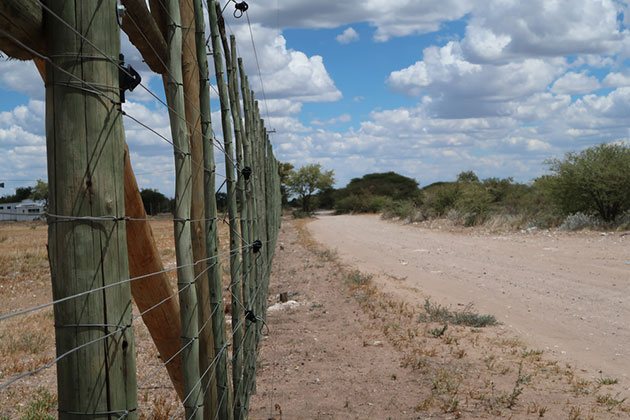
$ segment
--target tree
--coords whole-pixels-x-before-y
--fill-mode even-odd
[[[48,183],[38,178],[36,185],[32,189],[31,195],[30,197],[34,200],[39,201],[43,201],[46,208],[48,204]]]
[[[459,173],[457,176],[457,182],[464,183],[478,183],[479,179],[475,172],[471,170],[467,170],[469,171],[464,171]]]
[[[29,198],[30,198],[33,188],[34,187],[17,187],[15,194],[9,195],[4,196],[0,198],[0,203],[15,203],[20,202]]]
[[[367,174],[360,178],[353,178],[341,194],[348,195],[356,194],[360,195],[371,194],[369,195],[390,197],[395,200],[409,200],[416,201],[420,196],[420,191],[418,188],[418,183],[415,179],[406,177],[391,171],[384,173],[375,173]]]
[[[282,205],[285,206],[288,204],[289,193],[289,189],[287,183],[290,175],[294,169],[294,165],[290,163],[286,162],[280,162],[278,167],[278,171],[280,179],[282,200]]]
[[[565,214],[580,212],[598,214],[605,222],[612,222],[621,214],[630,209],[630,145],[618,143],[609,143],[591,147],[579,153],[567,153],[563,160],[555,159],[546,162],[553,174],[546,180],[547,187],[551,190],[551,197]]]
[[[291,171],[287,179],[287,185],[289,192],[298,196],[301,202],[303,212],[311,212],[311,197],[318,192],[332,187],[334,183],[334,171],[331,170],[322,172],[322,168],[320,164],[308,164],[295,171]]]
[[[140,194],[142,198],[143,204],[148,215],[156,215],[156,214],[170,211],[170,201],[166,196],[155,189],[141,189]]]

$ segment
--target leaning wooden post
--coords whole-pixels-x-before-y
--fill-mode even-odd
[[[123,178],[124,150],[122,119],[119,108],[119,70],[117,65],[120,48],[120,35],[116,20],[116,1],[66,1],[47,2],[52,12],[46,16],[44,28],[53,65],[47,65],[46,118],[48,177],[50,186],[49,217],[49,250],[53,295],[55,300],[120,282],[129,277],[124,215]],[[132,307],[129,283],[124,283],[58,304],[54,308],[57,356],[66,355],[57,363],[58,413],[60,419],[104,417],[137,418],[137,410],[134,338],[132,328]],[[94,84],[106,94],[92,93],[88,87]],[[76,78],[85,80],[85,84],[77,83]]]
[[[168,74],[165,78],[167,102],[169,106],[169,116],[174,146],[176,176],[175,207],[175,218],[174,225],[178,281],[182,330],[182,360],[184,375],[184,388],[186,395],[184,406],[187,419],[202,419],[203,413],[200,397],[200,389],[198,325],[198,307],[192,253],[190,215],[191,195],[191,159],[188,134],[186,125],[181,56],[182,46],[182,35],[179,4],[177,0],[168,0],[167,40],[168,50]]]
[[[125,215],[136,220],[126,221],[127,243],[130,277],[143,277],[131,283],[131,293],[136,304],[159,352],[162,360],[171,360],[166,366],[167,371],[180,400],[185,398],[181,358],[177,353],[181,346],[181,324],[178,300],[174,298],[175,293],[164,270],[142,200],[131,164],[128,149],[125,145],[124,181],[125,205]]]
[[[210,95],[210,85],[205,38],[205,25],[202,0],[194,0],[195,13],[197,57],[200,77],[200,106],[204,164],[204,197],[206,221],[206,257],[210,266],[207,275],[207,280],[210,292],[210,298],[209,307],[211,312],[215,362],[214,375],[217,393],[215,409],[211,412],[206,412],[205,417],[210,419],[214,412],[218,413],[218,419],[231,419],[231,411],[229,407],[229,385],[227,371],[227,352],[225,332],[225,318],[222,291],[222,279],[218,248],[218,225],[215,189],[216,185],[216,166],[214,156],[214,140],[211,122]],[[206,405],[208,395],[206,391]]]
[[[230,263],[232,306],[232,373],[234,396],[234,407],[233,414],[235,419],[243,419],[242,402],[236,392],[239,388],[242,376],[242,354],[240,350],[243,335],[242,328],[243,311],[240,307],[241,299],[240,287],[241,273],[240,269],[238,220],[236,197],[236,183],[234,171],[232,135],[232,128],[230,117],[229,101],[227,87],[224,79],[222,46],[219,31],[220,6],[215,0],[211,0],[208,5],[210,17],[210,24],[214,65],[221,106],[221,116],[224,141],[226,178],[228,201],[228,211],[230,234]]]

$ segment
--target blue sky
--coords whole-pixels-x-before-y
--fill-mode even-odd
[[[628,3],[624,0],[423,0],[370,0],[320,3],[304,0],[250,0],[249,14],[267,100],[262,110],[269,128],[277,130],[271,137],[277,156],[298,166],[316,162],[335,170],[338,187],[365,173],[393,170],[414,178],[423,186],[438,180],[453,180],[459,171],[474,169],[481,177],[510,176],[525,183],[544,173],[543,161],[602,142],[627,141],[630,136],[630,41]],[[25,180],[46,179],[43,86],[31,62],[0,61],[0,179],[7,187],[0,194],[10,193]],[[157,188],[169,195],[173,194],[173,157],[169,145],[127,119],[125,125],[133,162],[141,187]],[[128,95],[126,111],[170,137],[166,109],[140,88]],[[229,4],[225,12],[230,31],[234,32],[254,88],[263,99],[246,19],[233,19]],[[129,62],[142,72],[146,85],[161,96],[161,80],[144,66],[139,54],[123,35],[123,50]],[[218,106],[213,102],[213,120],[219,122]],[[219,124],[213,128],[221,136]]]

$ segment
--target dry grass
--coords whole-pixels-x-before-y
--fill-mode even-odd
[[[41,222],[17,223],[0,223],[0,314],[52,301],[49,269],[46,246],[47,242],[47,225]],[[5,381],[17,374],[39,368],[55,358],[54,325],[52,307],[40,311],[0,322],[0,383]],[[139,319],[134,326],[138,373],[138,399],[142,418],[153,419],[166,419],[174,414],[179,404],[168,377],[146,327]],[[56,413],[56,371],[54,366],[33,376],[26,377],[5,390],[0,391],[0,419],[49,419]],[[155,241],[165,267],[176,266],[172,221],[161,219],[151,221]],[[226,252],[228,242],[228,231],[221,222],[219,228],[224,284],[229,284],[229,258]],[[175,291],[176,287],[176,273],[171,271],[168,275]],[[134,315],[139,313],[134,306]]]

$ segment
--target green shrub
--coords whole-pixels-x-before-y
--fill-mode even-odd
[[[394,201],[387,206],[384,210],[382,216],[385,219],[391,219],[395,218],[411,223],[416,221],[420,221],[424,220],[424,216],[422,212],[413,202],[407,201]]]
[[[621,143],[610,143],[591,147],[579,153],[568,153],[563,160],[555,159],[547,162],[553,175],[546,177],[545,184],[551,197],[565,215],[581,212],[587,214],[596,214],[606,222],[612,222],[620,215],[630,208],[630,145]]]
[[[42,387],[37,389],[33,398],[27,405],[20,418],[22,420],[52,420],[57,418],[51,414],[56,407],[57,398],[46,389]]]
[[[465,226],[473,226],[484,222],[488,216],[493,202],[493,196],[483,185],[476,183],[469,183],[462,187],[455,203],[455,208],[463,215],[463,222]]]
[[[436,185],[429,189],[425,189],[423,205],[427,212],[431,216],[444,216],[448,211],[454,207],[460,193],[460,189],[458,184],[450,183],[442,183],[444,184]]]
[[[446,324],[461,325],[477,328],[496,325],[499,323],[493,315],[489,315],[474,313],[472,305],[467,305],[462,311],[453,311],[448,308],[438,304],[433,303],[428,299],[426,298],[424,306],[425,313],[419,316],[419,320],[422,322],[437,322]]]
[[[377,213],[391,205],[392,201],[391,197],[379,196],[375,196],[368,194],[353,194],[337,201],[334,207],[337,214],[352,213]]]
[[[601,227],[601,221],[594,216],[578,212],[579,213],[572,214],[566,217],[565,219],[559,227],[560,230],[567,231],[576,231],[586,229],[596,229]]]
[[[295,219],[299,219],[311,217],[311,213],[309,212],[304,211],[301,209],[297,209],[292,211],[292,214]]]

